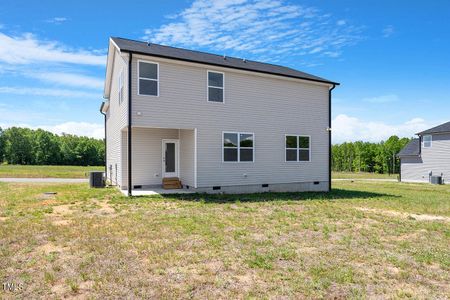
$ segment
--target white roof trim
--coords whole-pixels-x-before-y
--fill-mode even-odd
[[[110,96],[111,83],[112,77],[112,65],[114,61],[116,50],[120,53],[120,49],[114,41],[110,38],[109,41],[106,70],[105,80],[104,87],[104,93],[103,97],[108,100]]]

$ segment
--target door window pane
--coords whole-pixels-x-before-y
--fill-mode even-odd
[[[165,172],[175,172],[175,143],[166,143],[165,160]]]

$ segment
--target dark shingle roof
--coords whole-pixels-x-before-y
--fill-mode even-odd
[[[397,155],[398,157],[407,156],[418,156],[420,153],[420,141],[418,138],[414,138],[416,139],[412,139]]]
[[[150,46],[145,42],[138,41],[115,37],[111,38],[118,47],[123,51],[124,51],[161,57],[186,61],[231,68],[289,77],[338,85],[338,83],[290,68],[271,64],[231,57],[226,57],[214,54],[161,45],[151,43]]]
[[[427,130],[423,131],[419,133],[416,134],[420,135],[429,134],[437,133],[441,133],[450,132],[450,122],[446,122],[448,123],[445,123]]]

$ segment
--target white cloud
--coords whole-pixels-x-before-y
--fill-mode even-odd
[[[390,25],[387,26],[382,30],[382,34],[384,38],[387,38],[394,34],[395,32],[394,26]]]
[[[386,139],[393,135],[396,135],[400,137],[412,137],[416,133],[427,129],[433,127],[434,124],[431,124],[420,118],[415,118],[406,122],[398,124],[387,124],[382,122],[372,121],[366,121],[353,117],[341,113],[332,120],[332,130],[333,143],[339,143],[351,141],[363,141],[378,142]]]
[[[77,74],[66,73],[58,72],[43,72],[41,73],[36,73],[31,75],[31,76],[45,81],[67,86],[81,87],[85,88],[102,89],[104,84],[104,80],[94,77]]]
[[[46,20],[46,22],[56,24],[58,25],[62,23],[67,21],[68,19],[65,17],[56,17]]]
[[[86,92],[75,90],[64,89],[44,88],[22,87],[11,87],[5,86],[0,88],[0,94],[9,94],[22,95],[45,96],[57,97],[76,98],[96,98],[101,99],[102,96],[101,93],[95,94],[97,93]]]
[[[32,129],[36,129],[40,128],[51,132],[60,135],[64,133],[69,134],[74,134],[74,135],[91,137],[100,139],[104,138],[104,126],[103,124],[83,122],[66,122],[61,124],[51,125],[41,125],[33,126],[25,123],[21,124],[0,124],[0,127],[4,128],[8,128],[13,126],[30,128]]]
[[[92,51],[70,49],[54,41],[43,41],[39,40],[33,35],[29,33],[19,36],[9,36],[3,33],[0,33],[0,62],[11,64],[27,64],[47,62],[48,63],[66,63],[84,65],[95,65],[104,66],[106,62],[106,56],[97,54]]]
[[[365,102],[373,103],[377,104],[388,103],[396,102],[400,100],[398,96],[394,94],[390,94],[388,95],[384,95],[375,97],[365,98],[362,100]]]
[[[255,58],[274,61],[283,56],[322,55],[333,57],[339,56],[342,48],[353,44],[360,39],[358,28],[347,24],[348,22],[343,20],[333,21],[329,14],[324,14],[315,8],[288,4],[283,0],[217,0],[213,1],[205,0],[195,0],[190,7],[176,15],[172,15],[170,22],[156,29],[146,29],[144,39],[157,43],[190,47],[206,47],[213,50],[232,52],[227,54],[235,55],[241,52],[254,55]]]
[[[36,127],[58,134],[66,133],[67,134],[73,134],[81,136],[85,136],[97,138],[104,138],[104,126],[103,124],[84,122],[65,122],[65,123],[54,125],[46,125],[36,126]]]

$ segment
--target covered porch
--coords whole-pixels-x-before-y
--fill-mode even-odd
[[[131,139],[131,179],[132,195],[149,195],[192,192],[196,185],[196,129],[166,128],[155,128],[133,127]],[[128,167],[129,163],[128,148],[128,130],[122,131],[122,178],[121,191],[128,195],[128,178],[129,172]]]

